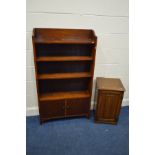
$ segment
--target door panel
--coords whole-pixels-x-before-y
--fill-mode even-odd
[[[116,118],[118,106],[120,106],[120,104],[118,104],[120,101],[120,94],[106,93],[98,92],[100,93],[98,99],[97,113],[97,117],[101,118],[106,119],[114,120]]]
[[[54,118],[65,117],[65,101],[63,100],[59,100],[57,101],[44,101],[40,102],[40,114],[42,118]]]
[[[90,103],[90,99],[69,99],[71,100],[67,100],[66,111],[66,116],[72,116],[85,115],[89,113]]]

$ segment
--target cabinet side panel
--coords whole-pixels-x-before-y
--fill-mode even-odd
[[[97,37],[95,36],[95,44],[92,46],[92,49],[91,48],[92,56],[93,56],[93,60],[90,67],[90,71],[92,75],[90,82],[89,82],[88,88],[91,95],[91,96],[92,97],[92,92],[93,90],[92,89],[93,89],[94,69],[95,68],[95,58],[96,58],[96,46],[97,46]],[[90,106],[92,105],[90,104]],[[92,99],[92,98],[91,99]],[[95,105],[94,106],[95,106]],[[90,107],[89,108],[90,108]]]
[[[34,36],[32,36],[33,52],[34,58],[35,74],[36,86],[37,91],[38,105],[39,109],[39,113],[40,113],[40,109],[39,100],[39,89],[37,77],[37,68],[36,57],[36,53],[37,53],[34,40]],[[34,34],[34,31],[33,32]]]

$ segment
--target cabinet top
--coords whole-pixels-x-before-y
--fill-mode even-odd
[[[97,89],[104,90],[108,90],[121,91],[125,91],[125,89],[120,79],[109,78],[97,77],[96,82],[97,80],[96,84],[97,82]]]
[[[35,43],[43,43],[50,44],[54,43],[61,44],[95,44],[97,39],[97,38],[93,30],[87,29],[67,29],[49,28],[34,28],[33,31],[33,38]]]

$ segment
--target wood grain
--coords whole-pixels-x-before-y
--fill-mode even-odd
[[[93,30],[75,29],[61,29],[43,28],[35,28],[35,43],[46,44],[93,44],[95,43],[95,39],[94,35]]]
[[[97,85],[96,89],[97,101],[96,100],[97,104],[95,106],[96,109],[95,114],[95,121],[98,122],[103,123],[107,123],[116,124],[118,120],[121,106],[124,92],[125,90],[122,84],[120,79],[102,78],[97,78]]]
[[[38,77],[36,78],[41,79],[63,79],[72,78],[76,78],[91,77],[92,76],[91,73],[87,72],[80,72],[82,73],[78,72],[80,73],[61,73],[47,74],[42,74],[38,75]]]
[[[39,100],[41,101],[54,100],[71,99],[86,98],[90,97],[90,95],[88,91],[76,91],[78,92],[74,91],[70,91],[68,92],[56,92],[52,93],[40,94]]]
[[[109,78],[97,77],[97,89],[106,90],[122,91],[125,91],[125,89],[120,79]]]

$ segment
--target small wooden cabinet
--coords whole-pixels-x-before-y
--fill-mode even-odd
[[[39,106],[40,120],[41,123],[47,120],[57,118],[77,116],[84,116],[89,117],[90,109],[90,104],[92,92],[92,87],[94,71],[95,59],[97,39],[93,30],[81,29],[66,29],[38,28],[34,28],[33,33],[32,39],[33,43],[34,59],[36,78],[37,90]]]
[[[96,94],[95,99],[96,97],[95,108],[95,120],[96,122],[100,122],[107,123],[116,124],[118,120],[121,106],[124,92],[125,90],[122,83],[120,80],[121,79],[104,78],[100,77],[96,79]]]

